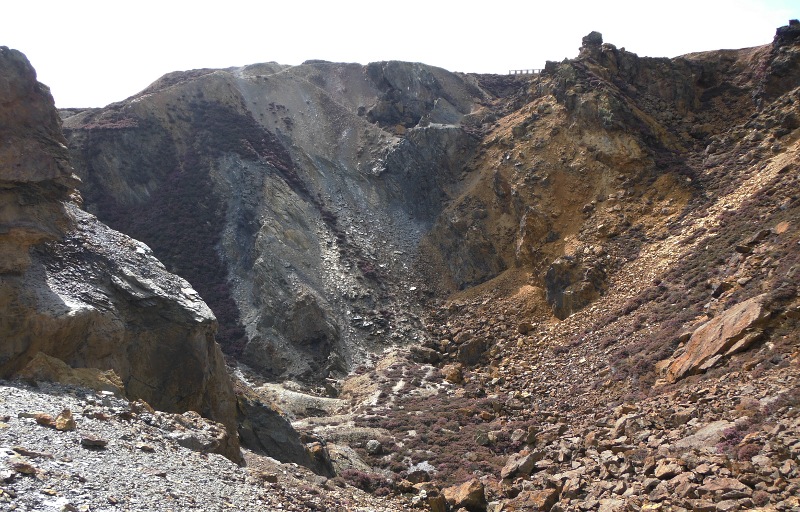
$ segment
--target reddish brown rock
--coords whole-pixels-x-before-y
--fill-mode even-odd
[[[453,510],[464,507],[471,512],[482,512],[486,510],[487,502],[485,495],[484,486],[478,479],[472,479],[460,485],[447,488],[442,491],[444,498]]]
[[[60,431],[71,431],[76,429],[76,423],[70,409],[64,409],[57,417],[55,421],[55,428]]]
[[[463,382],[463,366],[460,364],[448,364],[442,368],[442,372],[446,381],[454,384],[458,384]]]
[[[501,471],[501,478],[503,479],[512,478],[516,476],[526,476],[530,475],[534,468],[537,461],[541,460],[544,454],[543,452],[533,452],[529,453],[525,452],[521,452],[510,456],[507,462]]]
[[[40,425],[52,428],[55,428],[56,424],[54,418],[50,414],[42,413],[36,413],[34,416],[36,423]]]
[[[712,366],[721,358],[746,349],[762,334],[757,328],[760,323],[769,316],[770,312],[765,305],[765,295],[761,295],[745,301],[727,310],[695,330],[688,342],[683,353],[673,360],[666,369],[666,377],[669,382],[674,382],[686,376],[704,371]]]
[[[548,512],[558,500],[559,492],[557,489],[550,488],[534,491],[522,491],[516,498],[505,503],[503,510],[510,511],[543,512]]]
[[[701,487],[699,487],[698,492],[702,495],[727,495],[734,493],[741,497],[750,496],[752,493],[752,489],[735,478],[713,478],[711,479],[707,479]]]
[[[672,478],[679,474],[683,471],[681,465],[674,461],[667,459],[659,461],[655,469],[655,477],[663,480],[667,480]]]

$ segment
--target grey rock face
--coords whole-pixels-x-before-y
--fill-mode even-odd
[[[361,66],[314,61],[297,67],[250,66],[225,70],[203,70],[165,76],[133,100],[101,109],[69,114],[64,121],[88,209],[112,226],[148,243],[169,269],[187,278],[215,312],[221,325],[219,338],[225,349],[268,376],[316,380],[344,373],[365,351],[425,336],[416,313],[422,288],[413,269],[421,239],[437,218],[478,142],[459,124],[488,94],[464,77],[422,64],[387,62]]]

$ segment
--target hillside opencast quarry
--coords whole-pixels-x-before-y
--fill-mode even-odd
[[[604,41],[599,31],[584,36],[576,56],[531,72],[502,75],[457,73],[420,63],[388,61],[364,65],[311,60],[292,66],[274,63],[168,73],[135,95],[101,108],[58,108],[21,49],[0,48],[0,379],[0,508],[8,510],[107,511],[227,510],[499,512],[503,511],[800,511],[800,23],[794,19],[763,46],[650,59]]]

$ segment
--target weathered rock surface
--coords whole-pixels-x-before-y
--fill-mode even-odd
[[[682,354],[676,356],[666,369],[667,381],[673,382],[687,375],[707,370],[722,358],[746,349],[763,334],[757,326],[770,316],[770,309],[765,305],[766,295],[759,295],[734,306],[696,329],[692,334]]]
[[[225,424],[234,434],[225,455],[239,459],[235,430],[235,400],[219,347],[214,340],[217,320],[188,282],[166,271],[147,246],[105,226],[74,203],[76,178],[72,174],[58,120],[49,91],[35,80],[35,72],[22,54],[4,47],[0,49],[0,137],[3,141],[0,157],[0,251],[3,255],[0,271],[0,376],[8,377],[24,369],[40,353],[59,359],[72,367],[115,371],[129,397],[145,399],[159,409],[175,412],[193,410]]]
[[[100,109],[65,112],[65,124],[88,208],[113,226],[147,242],[168,267],[190,280],[218,316],[225,350],[272,378],[313,381],[342,376],[365,359],[364,354],[400,340],[427,341],[419,322],[420,302],[479,285],[490,287],[510,273],[525,277],[520,281],[543,290],[553,315],[562,320],[600,300],[623,267],[678,230],[685,218],[709,205],[703,190],[725,191],[732,176],[722,167],[751,165],[784,151],[798,122],[791,106],[797,43],[790,26],[770,45],[742,50],[698,53],[672,59],[645,58],[603,42],[599,32],[586,36],[579,58],[549,65],[541,75],[528,78],[455,74],[420,64],[385,62],[364,66],[313,61],[291,68],[270,64],[169,74],[132,99]],[[731,291],[732,281],[714,291],[716,299]],[[464,362],[472,365],[476,352],[463,348]],[[744,155],[739,163],[728,151],[735,146]],[[711,219],[696,230],[713,228]]]
[[[315,459],[300,441],[296,432],[288,421],[272,408],[245,394],[239,394],[237,404],[237,409],[239,416],[239,435],[243,445],[257,452],[265,454],[284,462],[293,462],[309,468],[321,475],[333,476],[333,468],[326,456],[321,459]]]
[[[99,167],[100,190],[132,191],[109,196],[151,205],[144,224],[170,216],[189,238],[222,231],[221,238],[197,238],[196,273],[219,276],[234,287],[237,304],[251,300],[243,353],[272,376],[334,373],[355,361],[329,340],[359,332],[365,348],[419,335],[425,350],[398,349],[366,361],[346,382],[326,379],[326,388],[284,383],[306,397],[283,393],[304,442],[291,447],[340,470],[313,505],[349,484],[382,495],[393,492],[412,505],[439,511],[481,485],[486,510],[793,510],[800,488],[798,403],[800,238],[798,89],[793,64],[797,45],[792,24],[767,46],[687,55],[676,59],[645,59],[589,35],[578,59],[548,64],[543,74],[524,77],[459,77],[480,87],[465,104],[442,85],[445,75],[422,66],[399,64],[372,66],[366,81],[361,66],[314,62],[290,69],[271,64],[224,71],[204,70],[166,76],[132,103],[72,115],[74,140],[98,143],[104,159],[81,149],[78,156]],[[703,324],[764,293],[770,314],[756,327],[764,333],[748,349],[719,359],[711,371],[663,386],[656,369],[685,353],[692,334]],[[215,273],[200,263],[243,255],[268,274]],[[404,228],[409,213],[407,197],[413,197],[430,223],[416,223],[413,235],[377,237],[368,227]],[[16,418],[52,433],[61,404]],[[432,296],[434,301],[423,326],[393,309]],[[396,201],[395,224],[365,217],[389,197]],[[301,469],[288,466],[258,477],[265,486]],[[276,442],[268,435],[282,424],[251,432],[254,446]],[[202,450],[212,439],[191,434],[182,443]],[[396,276],[425,276],[424,283],[398,282]],[[332,121],[335,130],[313,125],[312,117]],[[198,201],[196,186],[219,194]],[[334,195],[330,176],[347,176]],[[242,243],[254,232],[260,253]],[[41,475],[35,460],[18,468]],[[362,174],[348,174],[355,153]],[[17,421],[0,415],[0,430]],[[146,201],[165,182],[159,201]],[[264,96],[282,99],[263,109]],[[337,275],[335,285],[314,276]],[[459,290],[445,301],[435,294]],[[140,169],[134,181],[126,164]],[[25,474],[6,469],[19,482]],[[175,264],[190,261],[175,253]]]
[[[0,168],[2,172],[0,178],[3,182],[26,183],[38,183],[68,187],[76,185],[65,145],[66,141],[61,133],[58,117],[48,87],[36,81],[36,73],[22,53],[6,47],[0,47],[0,96],[3,100],[0,110],[0,142]]]
[[[483,484],[477,480],[470,480],[460,485],[444,489],[442,492],[445,499],[452,509],[456,510],[463,507],[471,512],[482,512],[486,510],[487,503],[486,501]]]
[[[23,369],[16,373],[17,378],[30,382],[53,382],[102,391],[110,391],[120,395],[124,395],[124,384],[113,369],[105,370],[100,370],[96,368],[72,368],[59,359],[47,355],[43,352],[37,352],[32,359]]]
[[[470,78],[425,65],[396,62],[375,63],[365,66],[312,61],[296,67],[257,65],[221,70],[201,70],[167,75],[129,101],[77,113],[70,111],[65,124],[87,208],[112,226],[146,242],[169,269],[187,278],[214,310],[221,324],[219,339],[225,349],[269,377],[296,377],[310,382],[345,374],[365,349],[374,350],[392,342],[425,336],[417,319],[420,291],[410,290],[417,279],[411,271],[419,242],[443,207],[443,202],[477,143],[460,122],[489,96]]]

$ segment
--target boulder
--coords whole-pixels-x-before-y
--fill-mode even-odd
[[[320,475],[332,477],[334,473],[333,467],[327,457],[321,458],[312,456],[300,440],[300,436],[294,429],[288,420],[272,408],[246,393],[238,395],[239,429],[239,434],[242,444],[252,450],[265,454],[282,462],[299,464],[310,469]]]
[[[695,433],[678,440],[675,444],[676,448],[681,449],[712,449],[723,439],[724,431],[734,426],[734,423],[724,420],[719,420],[708,424],[698,429]]]
[[[552,488],[532,491],[523,491],[515,498],[505,503],[503,509],[505,511],[548,512],[558,500],[559,494],[559,490]]]
[[[410,349],[410,357],[413,361],[428,364],[435,364],[439,362],[441,358],[440,353],[430,348],[422,346],[412,346]]]
[[[723,496],[730,499],[752,496],[752,489],[735,478],[709,478],[698,488],[698,492],[702,495]]]
[[[457,357],[458,361],[465,365],[472,365],[477,363],[480,361],[481,357],[486,350],[486,343],[484,339],[479,337],[475,337],[465,342],[458,348]]]
[[[8,378],[28,366],[37,354],[43,353],[76,368],[96,368],[102,373],[111,370],[120,378],[127,397],[144,399],[156,408],[171,412],[195,411],[224,424],[236,440],[235,398],[219,346],[215,343],[216,317],[187,281],[167,271],[146,245],[107,227],[78,206],[77,179],[73,176],[59,119],[47,87],[37,82],[35,72],[22,53],[0,46],[0,184],[0,340],[0,378]],[[238,459],[238,449],[235,445],[227,456]]]
[[[563,256],[558,258],[550,265],[545,274],[546,300],[550,305],[555,316],[559,319],[564,319],[573,313],[578,311],[604,293],[606,288],[606,276],[604,271],[600,266],[588,261],[584,261],[582,257]]]
[[[682,466],[676,461],[668,459],[663,459],[657,462],[654,474],[656,478],[663,480],[669,480],[683,472]]]
[[[442,492],[445,499],[453,511],[460,508],[464,508],[471,512],[482,512],[486,510],[487,502],[485,495],[484,486],[478,479],[472,479],[460,485],[446,488]]]
[[[672,383],[686,376],[702,372],[711,367],[722,358],[744,350],[760,337],[761,332],[759,328],[771,314],[765,303],[767,295],[763,294],[747,300],[725,311],[718,316],[703,324],[692,333],[683,353],[673,359],[666,368],[666,377],[668,382]]]
[[[328,443],[327,448],[331,464],[336,474],[340,474],[346,470],[352,469],[363,472],[368,473],[373,471],[371,467],[362,459],[354,449],[347,445]]]
[[[530,453],[522,452],[511,455],[501,471],[501,479],[513,478],[517,476],[529,476],[535,467],[535,463],[542,459],[545,452],[535,451]]]
[[[366,451],[371,455],[379,455],[383,453],[383,448],[382,444],[378,441],[374,439],[367,441],[366,447]]]

